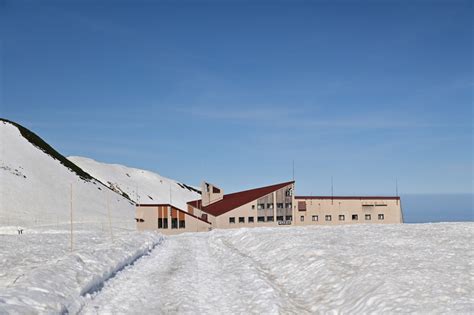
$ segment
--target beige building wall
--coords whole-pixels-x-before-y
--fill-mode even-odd
[[[157,231],[166,235],[173,235],[188,232],[205,232],[210,230],[211,226],[212,225],[183,211],[169,205],[139,205],[136,209],[137,229],[140,231],[150,230]],[[163,219],[167,218],[167,228],[163,227],[159,228],[158,224],[159,218]],[[177,228],[172,228],[172,221],[173,217],[178,219]],[[185,227],[181,227],[179,221],[182,221],[183,219],[185,223]]]
[[[201,185],[201,191],[202,205],[205,206],[216,202],[222,200],[224,195],[224,191],[218,187],[210,183],[204,182]]]
[[[400,200],[396,197],[377,198],[371,197],[295,197],[296,209],[295,225],[301,226],[308,225],[327,225],[350,224],[386,224],[403,223],[403,219]],[[306,208],[306,210],[301,209]]]

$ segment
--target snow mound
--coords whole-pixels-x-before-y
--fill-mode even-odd
[[[162,203],[171,204],[183,210],[187,210],[187,202],[192,200],[199,199],[200,195],[198,190],[192,187],[167,178],[155,173],[149,171],[127,167],[122,165],[101,163],[89,158],[72,156],[67,158],[93,176],[109,186],[112,189],[121,194],[125,194],[137,203],[146,204],[158,204]]]

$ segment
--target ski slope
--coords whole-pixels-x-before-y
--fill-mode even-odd
[[[168,238],[149,255],[144,257],[106,283],[101,291],[86,297],[88,301],[82,310],[83,314],[110,313],[124,314],[149,313],[177,314],[279,314],[344,313],[348,314],[377,313],[472,314],[474,303],[473,280],[474,275],[472,242],[474,227],[472,223],[447,223],[441,224],[398,225],[368,225],[296,228],[264,228],[229,230],[215,230],[209,233],[185,234]]]
[[[187,202],[192,200],[199,199],[200,195],[196,189],[160,175],[149,171],[127,167],[122,165],[101,163],[89,158],[73,156],[67,158],[93,176],[119,193],[125,193],[133,200],[138,203],[147,204],[155,204],[164,203],[171,204],[183,210],[187,211]]]
[[[109,216],[114,225],[130,228],[135,228],[134,218],[135,210],[133,202],[116,193],[67,160],[37,136],[28,130],[11,122],[0,119],[0,226],[10,225],[34,226],[48,224],[59,224],[70,220],[71,200],[73,208],[73,221],[90,222],[99,225],[109,222]]]

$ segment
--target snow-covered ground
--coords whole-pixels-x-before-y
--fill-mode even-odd
[[[36,226],[43,224],[61,224],[70,220],[71,198],[73,206],[73,221],[92,222],[99,224],[109,224],[109,216],[113,225],[135,229],[135,206],[131,201],[116,193],[93,178],[84,179],[50,154],[55,150],[49,147],[49,154],[27,140],[18,127],[9,122],[0,120],[0,226],[11,225]],[[30,133],[32,137],[37,136]]]
[[[0,314],[68,313],[76,313],[81,309],[85,301],[84,296],[100,288],[103,283],[126,265],[131,263],[148,252],[162,240],[162,236],[154,233],[144,233],[116,230],[98,231],[96,227],[76,226],[73,237],[73,252],[70,251],[70,231],[56,227],[52,229],[44,228],[26,229],[22,235],[18,235],[15,227],[0,227]]]
[[[106,313],[226,314],[241,313],[269,314],[346,313],[472,313],[474,305],[473,231],[474,223],[447,223],[441,224],[398,225],[371,225],[293,228],[264,228],[229,230],[216,230],[209,233],[185,234],[168,238],[149,255],[139,260],[132,266],[126,268],[105,284],[101,291],[91,295],[82,312],[87,314]]]
[[[160,175],[156,173],[140,169],[132,168],[117,164],[111,164],[101,163],[89,158],[72,156],[67,158],[90,174],[119,193],[125,193],[133,200],[138,203],[147,204],[169,203],[183,210],[187,211],[187,202],[193,200],[199,199],[200,195],[196,189]]]
[[[217,230],[207,233],[190,233],[164,238],[157,234],[114,230],[113,234],[79,227],[74,236],[74,252],[69,252],[69,231],[58,228],[28,230],[22,235],[17,235],[14,227],[0,229],[0,314],[48,313],[119,314],[237,314],[381,313],[470,314],[474,308],[473,223],[443,223],[439,224],[362,225],[323,227],[294,227]]]

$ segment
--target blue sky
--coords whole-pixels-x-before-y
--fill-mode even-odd
[[[329,194],[332,175],[336,194],[394,194],[396,177],[402,193],[473,193],[473,50],[473,5],[471,1],[303,1],[257,2],[243,1],[129,1],[0,1],[1,40],[0,85],[0,116],[17,121],[36,132],[63,154],[87,156],[100,161],[116,163],[147,169],[195,185],[206,179],[232,191],[289,180],[292,176],[292,160],[295,161],[298,194]]]

